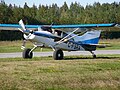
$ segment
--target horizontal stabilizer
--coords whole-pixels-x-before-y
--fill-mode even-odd
[[[111,45],[108,44],[86,44],[86,45],[95,46],[99,48],[105,48],[105,47],[110,47]],[[85,44],[84,44],[85,45]]]

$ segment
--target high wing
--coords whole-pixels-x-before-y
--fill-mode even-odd
[[[72,32],[74,30],[71,28],[78,28],[80,29],[75,32],[79,32],[87,30],[85,29],[93,28],[106,27],[113,27],[117,25],[116,23],[109,23],[107,24],[80,24],[66,25],[53,25],[52,28],[56,29],[60,29],[60,31],[68,32]],[[63,29],[64,27],[64,31]]]
[[[116,23],[110,23],[106,24],[82,24],[68,25],[53,25],[52,28],[88,28],[101,27],[112,27],[116,25]]]
[[[16,29],[20,28],[22,27],[18,24],[0,24],[0,30],[18,30]],[[25,27],[33,30],[39,28],[37,27],[41,27],[41,25],[25,25]]]
[[[81,24],[67,25],[51,25],[53,26],[45,25],[25,25],[25,27],[33,30],[34,29],[35,29],[43,27],[41,26],[50,27],[54,29],[69,28],[89,28],[102,27],[113,27],[118,24],[114,23],[109,23],[107,24]],[[17,30],[17,28],[21,28],[22,27],[18,24],[0,24],[0,30]]]

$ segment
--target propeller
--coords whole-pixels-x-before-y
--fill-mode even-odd
[[[27,30],[25,27],[25,23],[24,25],[22,18],[19,22],[19,25],[22,27],[17,29],[27,36],[34,31]],[[27,39],[23,37],[23,46],[22,44],[21,49],[23,49],[24,51],[26,42]],[[22,28],[22,29],[21,30],[21,28]]]
[[[19,21],[19,25],[23,28],[24,32],[26,29],[22,19]]]
[[[31,34],[29,33],[33,33],[33,31],[31,30],[27,30],[24,23],[23,22],[22,18],[19,22],[19,24],[22,28],[23,29],[18,28],[21,32],[27,35]]]

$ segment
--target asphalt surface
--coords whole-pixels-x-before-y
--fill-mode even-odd
[[[114,54],[120,54],[120,50],[97,50],[93,52],[97,55],[103,54],[101,55]],[[14,53],[0,53],[0,58],[11,58],[22,57],[22,52],[18,52]],[[87,51],[72,51],[70,52],[64,51],[64,55],[66,56],[77,55],[91,55],[91,53]],[[42,57],[49,56],[53,56],[53,52],[35,52],[33,53],[34,57]]]

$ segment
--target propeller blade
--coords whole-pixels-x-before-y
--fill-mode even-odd
[[[23,33],[23,30],[19,28],[17,29]]]
[[[19,22],[19,24],[22,28],[23,29],[18,28],[18,30],[27,35],[29,35],[31,33],[32,35],[33,31],[31,30],[27,30],[25,27],[25,23],[24,25],[22,18]]]
[[[20,24],[24,31],[26,30],[26,29],[22,19],[19,21],[19,26]]]

